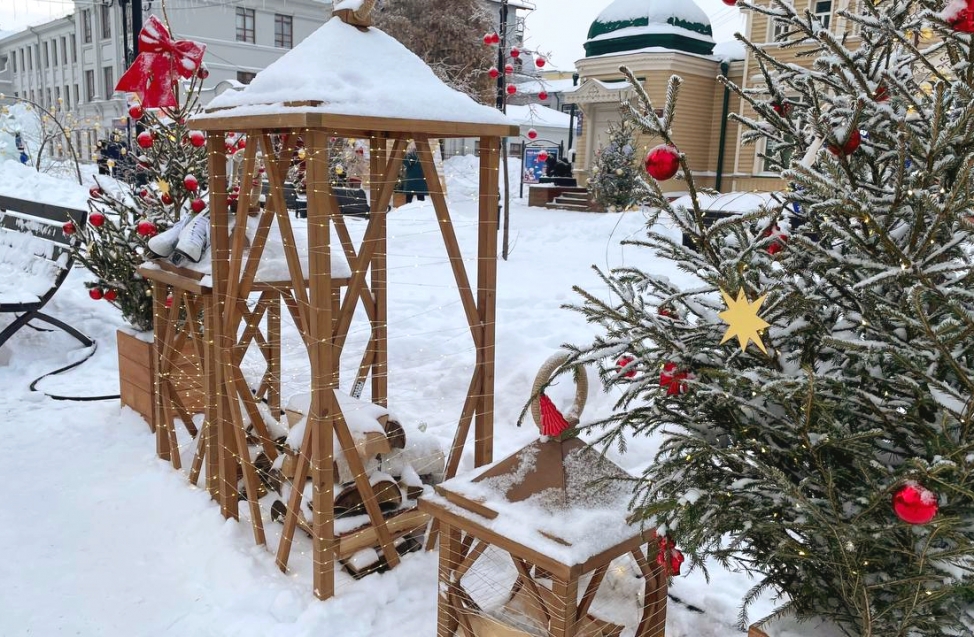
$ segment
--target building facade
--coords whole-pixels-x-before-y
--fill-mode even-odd
[[[74,142],[81,159],[90,159],[95,144],[112,130],[128,130],[126,96],[114,92],[115,83],[127,68],[125,42],[132,39],[131,7],[116,1],[76,1],[74,14],[14,34],[0,40],[0,92],[33,102],[48,110],[62,110],[72,123]],[[210,72],[200,99],[205,104],[214,95],[230,87],[248,83],[256,73],[277,59],[331,17],[331,2],[315,0],[240,0],[230,3],[214,0],[172,0],[163,8],[157,0],[141,0],[145,16],[154,15],[168,22],[175,38],[195,40],[207,46],[204,62]]]

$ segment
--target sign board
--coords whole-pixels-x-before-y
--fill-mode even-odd
[[[541,177],[545,176],[545,171],[546,161],[540,160],[539,155],[543,149],[549,157],[558,158],[558,147],[545,148],[541,147],[527,147],[524,152],[523,177],[523,183],[539,183]]]

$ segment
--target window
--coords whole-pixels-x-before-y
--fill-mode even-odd
[[[77,49],[76,38],[75,34],[71,34],[70,37],[71,55],[71,59],[72,63],[77,63]]]
[[[61,59],[62,65],[68,65],[67,52],[67,41],[65,37],[61,37]]]
[[[86,101],[91,102],[95,96],[95,78],[93,70],[85,70],[85,95]]]
[[[772,20],[772,27],[771,42],[782,42],[787,39],[787,35],[790,30],[790,26],[787,22],[776,20]]]
[[[46,88],[44,95],[44,105],[49,108],[52,106],[51,92],[50,88]]]
[[[57,40],[55,39],[51,41],[51,50],[52,66],[58,66],[58,57]]]
[[[70,87],[66,85],[63,92],[65,102],[64,102],[66,110],[71,108],[71,100]]]
[[[41,46],[42,51],[43,55],[43,64],[42,68],[50,68],[49,47],[49,42],[44,42]]]
[[[83,43],[87,44],[92,42],[92,34],[91,13],[91,9],[83,9],[81,13],[83,36]]]
[[[27,55],[28,65],[31,71],[32,70],[34,69],[33,63],[32,46],[28,46],[27,49]]]
[[[255,43],[255,13],[254,9],[250,9],[238,7],[236,9],[236,41],[243,42]]]
[[[60,87],[55,87],[55,93],[54,95],[55,99],[55,103],[56,105],[61,103],[61,91]]]
[[[275,14],[275,46],[279,48],[285,48],[289,49],[293,47],[293,20],[292,16]]]
[[[105,85],[105,97],[107,98],[113,94],[115,85],[113,74],[113,66],[107,66],[103,68],[103,74]]]
[[[17,71],[17,52],[15,51],[11,53],[12,66],[12,70],[15,74]]]
[[[111,6],[107,3],[100,6],[101,37],[104,39],[111,37]]]
[[[237,81],[245,85],[250,83],[254,78],[256,74],[252,72],[237,71]]]
[[[80,88],[78,84],[74,84],[74,102],[76,106],[80,104],[81,103],[80,92]]]
[[[813,0],[814,13],[815,17],[819,20],[824,28],[828,28],[830,24],[830,20],[832,9],[832,4],[831,0]]]

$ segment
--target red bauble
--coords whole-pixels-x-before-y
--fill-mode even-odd
[[[512,47],[510,51],[510,56],[515,59],[519,57],[521,52],[520,52],[519,48],[515,47]]]
[[[89,215],[88,221],[91,225],[95,227],[101,227],[105,222],[105,217],[102,213],[98,212],[94,212]]]
[[[197,198],[192,201],[190,205],[193,212],[198,213],[202,212],[206,208],[206,203],[201,199]]]
[[[665,181],[675,176],[679,169],[679,152],[675,147],[666,144],[662,144],[650,150],[646,157],[644,164],[646,172],[655,179],[659,181]]]
[[[197,130],[193,130],[188,133],[188,139],[192,146],[197,147],[202,147],[205,143],[206,139],[206,135],[201,131]]]
[[[621,370],[631,363],[635,360],[633,357],[624,355],[619,358],[616,362],[616,366]],[[637,375],[637,371],[633,369],[628,370],[622,375],[627,378],[633,378]]]
[[[144,199],[148,198],[150,194],[148,190],[144,188],[139,191],[139,196]]]
[[[492,32],[490,35],[491,38],[490,43],[495,45],[500,43],[500,35],[496,32]]]
[[[96,199],[100,197],[102,194],[102,190],[98,187],[96,186],[89,189],[89,196]]]
[[[173,203],[173,199],[171,195],[168,193],[163,193],[160,197],[161,202],[165,205],[169,205]]]
[[[199,183],[196,177],[191,174],[189,174],[184,177],[184,187],[188,190],[194,192],[198,189]]]
[[[504,68],[504,71],[506,75],[512,75],[514,71],[514,68],[512,64],[506,64]]]
[[[488,74],[490,78],[496,79],[500,74],[499,70],[495,67],[491,67],[488,71]]]
[[[545,162],[548,158],[548,154],[545,150],[541,150],[538,154],[537,157],[539,161]]]
[[[680,575],[681,567],[685,559],[681,551],[675,548],[670,551],[670,574],[674,576]]]
[[[135,120],[140,120],[144,116],[144,112],[140,104],[133,104],[128,108],[128,113],[131,118]]]
[[[660,375],[660,386],[666,389],[667,396],[679,395],[687,391],[687,385],[685,381],[689,375],[687,372],[679,370],[676,364],[671,362],[666,362]]]
[[[238,149],[242,149],[246,148],[247,143],[246,138],[247,137],[241,137],[236,141],[236,146]]]
[[[62,225],[62,230],[65,235],[73,235],[76,231],[76,227],[74,223],[69,221]]]
[[[153,236],[157,233],[157,229],[155,225],[151,222],[147,220],[142,220],[137,225],[136,230],[139,235],[143,237],[149,237]]]
[[[208,68],[202,63],[197,70],[196,76],[204,80],[208,78],[209,74]]]
[[[538,57],[535,59],[535,63],[538,68],[541,68],[545,66],[546,62],[546,60],[542,57]]]
[[[968,0],[967,7],[959,10],[955,16],[946,20],[949,25],[956,31],[967,33],[974,33],[974,2]]]
[[[937,497],[934,493],[915,483],[909,482],[895,493],[893,500],[893,508],[896,515],[902,520],[910,524],[927,524],[934,518],[938,511]]]
[[[548,98],[548,93],[543,90],[538,93],[538,99],[541,101],[546,101]]]
[[[532,128],[528,130],[527,134],[526,134],[529,139],[533,140],[537,138],[538,136],[536,129]]]
[[[153,139],[152,134],[148,131],[143,131],[139,133],[136,139],[138,144],[141,148],[147,149],[151,147],[153,143]]]
[[[493,34],[491,33],[486,33],[483,37],[483,41],[484,45],[489,46],[494,43],[493,42]]]
[[[782,116],[788,116],[792,109],[792,103],[782,100],[776,100],[772,102],[772,107],[774,111],[778,114]]]
[[[107,301],[112,302],[117,299],[117,291],[113,289],[109,289],[104,292],[104,299]]]
[[[861,143],[861,132],[857,129],[853,129],[849,134],[845,142],[840,147],[830,144],[828,147],[833,154],[847,156],[853,154],[859,147]]]
[[[517,91],[516,86],[512,84],[507,86],[506,91],[509,95],[514,95]]]
[[[658,315],[663,317],[670,318],[676,318],[674,313],[671,309],[662,306],[658,308]]]
[[[92,300],[100,300],[104,297],[103,291],[99,288],[90,288],[89,291],[89,295]]]
[[[888,89],[885,84],[880,84],[876,89],[873,96],[874,101],[879,102],[884,102],[889,100],[890,96]]]
[[[726,6],[730,6],[731,7],[736,6],[736,0],[722,0],[722,1]]]

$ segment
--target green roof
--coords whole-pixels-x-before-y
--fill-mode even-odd
[[[705,55],[711,54],[714,46],[711,26],[705,13],[690,0],[617,0],[606,8],[590,26],[587,41],[584,45],[587,57],[657,47]]]

